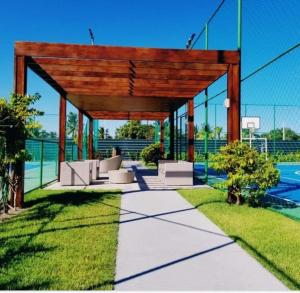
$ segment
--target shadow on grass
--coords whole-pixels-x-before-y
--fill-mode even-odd
[[[68,227],[62,227],[54,228],[46,227],[60,214],[64,212],[65,208],[72,206],[90,205],[103,202],[104,200],[113,198],[121,193],[114,191],[70,191],[65,192],[59,191],[37,191],[30,199],[26,201],[26,207],[30,209],[17,216],[2,223],[2,231],[8,232],[8,236],[1,235],[0,241],[2,249],[0,256],[0,274],[2,274],[15,265],[21,264],[29,258],[35,257],[48,257],[51,252],[58,248],[56,247],[47,247],[41,244],[34,244],[36,237],[44,233],[54,232],[64,230],[75,229],[98,225],[116,224],[116,221],[100,223],[84,224],[73,225]],[[44,282],[34,284],[22,285],[22,279],[15,280],[13,276],[6,275],[5,278],[0,278],[0,289],[44,289],[49,288],[50,283]],[[78,220],[85,219],[85,217],[77,218]],[[114,215],[117,213],[109,213]],[[24,223],[29,222],[25,226]],[[76,220],[71,218],[70,220]]]
[[[75,190],[71,191],[67,191],[54,193],[51,190],[47,196],[46,191],[42,191],[46,194],[40,197],[31,199],[25,202],[25,208],[31,207],[38,204],[43,203],[47,203],[51,205],[56,204],[70,205],[74,206],[78,206],[86,204],[90,204],[101,201],[105,199],[111,198],[121,193],[117,191],[98,191],[90,190],[92,191]]]
[[[249,251],[250,251],[259,259],[276,273],[286,280],[296,288],[299,290],[300,288],[300,283],[285,272],[265,256],[255,249],[255,248],[242,238],[238,236],[233,235],[229,235],[230,239],[231,238],[236,242],[240,243],[242,247],[244,247]]]
[[[50,287],[52,283],[49,281],[43,281],[31,282],[31,283],[26,285],[18,283],[20,282],[20,280],[15,278],[7,281],[1,282],[0,280],[0,290],[45,290]]]

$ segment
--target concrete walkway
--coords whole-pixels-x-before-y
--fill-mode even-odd
[[[241,248],[229,238],[214,224],[186,201],[175,190],[147,190],[126,192],[122,195],[119,237],[115,283],[115,290],[286,290],[286,287]]]

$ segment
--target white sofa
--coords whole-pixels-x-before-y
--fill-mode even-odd
[[[62,186],[73,186],[82,185],[86,186],[90,185],[90,184],[92,180],[92,172],[93,164],[92,162],[84,161],[66,162],[68,161],[64,162],[61,162],[60,167],[60,182]]]
[[[95,159],[96,160],[85,160],[85,162],[91,162],[92,164],[92,180],[96,180],[99,176],[99,167],[100,163],[99,160]]]
[[[101,173],[108,173],[108,171],[114,170],[118,170],[121,166],[122,161],[122,157],[119,155],[118,155],[107,159],[101,160],[99,166],[99,175],[100,177]]]
[[[175,186],[192,186],[193,184],[193,163],[179,160],[159,160],[158,175],[162,183],[166,185]]]

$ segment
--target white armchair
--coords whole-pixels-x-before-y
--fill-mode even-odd
[[[99,175],[102,173],[108,173],[108,171],[114,170],[118,170],[121,166],[122,161],[122,157],[119,155],[106,159],[102,160],[101,159],[99,166]]]
[[[60,182],[62,186],[71,186],[82,185],[86,186],[90,185],[92,178],[92,162],[80,161],[77,161],[73,162],[61,162],[60,167]]]

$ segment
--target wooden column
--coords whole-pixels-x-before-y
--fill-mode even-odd
[[[176,110],[175,113],[175,146],[176,156],[176,160],[180,159],[179,158],[178,153],[178,110]]]
[[[78,110],[78,160],[82,160],[83,158],[83,115],[82,111]]]
[[[16,94],[25,95],[27,91],[27,70],[26,57],[24,56],[16,56],[15,54],[14,65],[14,91]],[[25,167],[24,162],[21,162],[16,164],[15,169],[15,175],[17,179],[18,177],[19,183],[16,192],[16,207],[21,208],[23,207],[24,203],[24,173]],[[10,204],[13,205],[14,201],[12,197],[10,200]],[[22,148],[25,148],[25,142],[26,141],[22,142]]]
[[[93,119],[91,118],[89,118],[89,127],[88,144],[88,159],[93,159]]]
[[[173,160],[174,158],[174,111],[170,111],[170,117],[169,115],[170,125],[170,138],[169,143],[170,159]]]
[[[164,120],[161,120],[160,123],[160,151],[163,158],[164,156]]]
[[[61,95],[60,97],[59,116],[59,155],[58,174],[58,179],[60,182],[60,163],[64,161],[65,161],[65,155],[66,135],[66,99],[64,95]]]
[[[241,133],[240,124],[241,115],[240,82],[240,64],[229,65],[227,80],[228,92],[228,97],[230,101],[230,105],[227,112],[227,131],[228,133],[227,138],[228,142],[232,142],[240,139],[240,131]]]
[[[188,161],[190,162],[194,162],[194,100],[192,99],[191,98],[188,102]]]
[[[232,75],[233,77],[233,73],[232,68],[234,67],[230,64],[228,68],[227,77],[227,100],[228,98],[231,105],[231,99],[233,90],[233,86],[232,82],[233,80]],[[227,143],[230,143],[232,140],[232,117],[231,112],[230,105],[228,109],[227,107]]]

